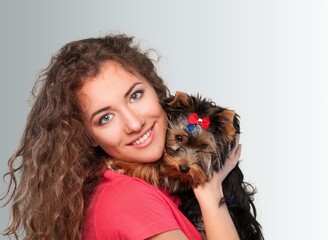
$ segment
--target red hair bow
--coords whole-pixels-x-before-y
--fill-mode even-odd
[[[210,120],[208,116],[207,116],[204,118],[200,118],[197,113],[192,113],[188,118],[188,123],[191,124],[197,124],[199,125],[206,130],[208,129],[210,124]]]

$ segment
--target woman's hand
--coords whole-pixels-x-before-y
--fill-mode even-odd
[[[240,137],[239,133],[237,136],[236,134],[236,143],[234,147],[229,153],[224,165],[222,167],[219,171],[218,174],[217,179],[221,184],[223,181],[233,168],[235,168],[235,167],[239,161],[241,154],[241,149],[242,145],[240,144],[239,143]]]
[[[213,201],[217,200],[220,201],[220,200],[223,196],[222,187],[222,183],[223,181],[230,172],[237,164],[239,161],[241,154],[241,149],[242,145],[239,142],[240,137],[239,133],[236,137],[236,144],[234,148],[230,151],[224,164],[219,171],[214,173],[213,176],[210,181],[205,183],[205,184],[197,186],[194,190],[194,192],[198,200],[201,200],[198,198],[205,198],[208,202],[209,197],[211,198],[216,197]]]
[[[209,240],[213,239],[218,240],[232,240],[239,239],[237,231],[234,225],[226,205],[219,205],[220,200],[224,197],[223,193],[222,184],[223,181],[230,172],[237,164],[239,160],[241,153],[241,144],[239,144],[239,135],[237,135],[236,140],[236,145],[229,153],[224,165],[222,167],[218,172],[215,172],[211,180],[202,185],[200,185],[193,189],[196,197],[200,205],[205,227],[206,235],[207,239]]]

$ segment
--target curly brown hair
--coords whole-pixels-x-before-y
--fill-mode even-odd
[[[48,66],[42,73],[33,88],[34,103],[29,114],[20,145],[17,150],[8,160],[9,170],[6,176],[10,179],[7,192],[2,199],[8,198],[5,205],[11,204],[11,219],[3,235],[14,235],[17,240],[22,233],[24,239],[80,239],[84,213],[91,194],[98,182],[105,167],[103,159],[104,152],[100,149],[92,146],[92,142],[86,132],[82,119],[76,93],[87,79],[97,76],[103,63],[110,60],[115,61],[128,71],[140,73],[154,88],[160,100],[170,93],[158,74],[148,51],[142,51],[139,44],[134,42],[134,38],[121,34],[94,38],[90,38],[71,42],[63,46],[56,55],[52,57]]]

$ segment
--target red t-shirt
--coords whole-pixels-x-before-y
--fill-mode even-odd
[[[135,240],[148,238],[158,234],[172,230],[181,229],[190,240],[202,239],[201,235],[188,219],[178,210],[177,202],[164,191],[162,191],[140,179],[131,177],[108,170],[103,173],[103,178],[96,188],[86,212],[83,228],[83,240],[123,239],[126,240],[130,239]]]

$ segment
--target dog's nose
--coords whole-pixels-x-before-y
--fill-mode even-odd
[[[187,173],[190,169],[190,167],[185,165],[179,165],[179,171],[183,173]]]

